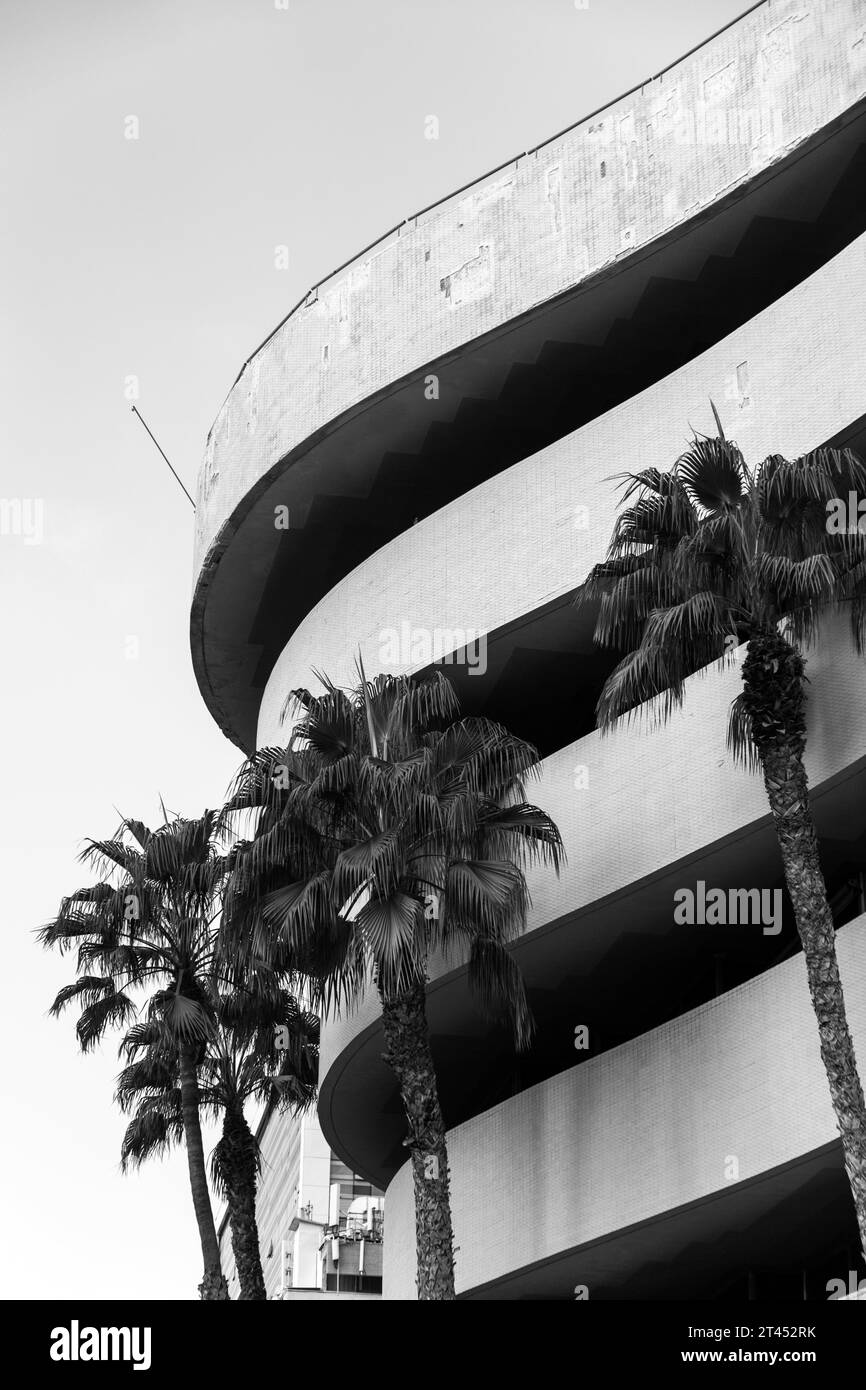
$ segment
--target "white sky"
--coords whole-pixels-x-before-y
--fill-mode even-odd
[[[111,834],[120,810],[156,824],[160,792],[169,808],[191,815],[219,802],[240,757],[211,722],[193,680],[188,643],[193,511],[133,415],[123,393],[126,376],[140,378],[139,407],[192,494],[207,431],[242,362],[311,285],[397,221],[589,113],[675,59],[747,8],[744,0],[594,0],[583,11],[567,0],[292,0],[286,13],[269,0],[0,0],[0,261],[4,312],[0,348],[0,499],[44,499],[44,541],[29,546],[19,534],[0,535],[2,805],[0,809],[0,897],[7,950],[2,1008],[1,1295],[5,1298],[193,1298],[202,1267],[182,1154],[123,1179],[117,1162],[124,1121],[111,1102],[117,1047],[83,1058],[76,1051],[73,1015],[50,1021],[45,1010],[73,964],[38,950],[30,935],[88,875],[75,861],[84,837]],[[274,270],[274,247],[290,246],[289,270]],[[439,141],[424,139],[425,116],[439,117]],[[140,120],[139,141],[123,138],[128,115]],[[138,638],[139,658],[127,659],[127,638]]]

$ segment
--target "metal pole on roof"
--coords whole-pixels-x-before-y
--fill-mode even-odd
[[[161,455],[195,511],[195,503],[179,476],[148,426],[134,404],[131,407],[133,413],[137,416],[154,444]]]

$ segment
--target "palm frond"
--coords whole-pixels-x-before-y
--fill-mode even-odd
[[[529,1006],[521,973],[510,953],[500,942],[482,937],[473,940],[468,969],[470,987],[484,1015],[492,1020],[510,1025],[516,1050],[524,1051],[529,1048],[535,1029],[534,1021]]]

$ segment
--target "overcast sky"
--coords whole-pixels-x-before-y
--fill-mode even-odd
[[[211,721],[193,681],[188,642],[193,510],[130,411],[124,383],[137,377],[140,409],[192,494],[209,427],[243,361],[310,286],[394,223],[601,106],[674,60],[747,8],[730,0],[553,0],[290,0],[286,11],[265,0],[0,0],[0,257],[4,314],[0,348],[0,498],[22,500],[31,535],[0,533],[0,618],[3,628],[0,896],[6,951],[2,1011],[2,1289],[5,1298],[194,1298],[202,1264],[182,1156],[122,1178],[117,1160],[124,1121],[111,1103],[117,1046],[83,1059],[75,1050],[74,1019],[48,1020],[46,1007],[73,967],[37,949],[31,934],[88,875],[75,861],[85,837],[109,835],[120,811],[158,823],[160,793],[170,809],[192,815],[219,802],[240,757]],[[439,140],[423,138],[428,114],[439,119]],[[289,268],[274,269],[277,245],[289,246]]]

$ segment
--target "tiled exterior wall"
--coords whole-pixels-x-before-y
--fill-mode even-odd
[[[740,1181],[746,1181],[832,1142],[837,1135],[801,955],[676,1020],[556,1076],[452,1130],[448,1135],[458,1294],[729,1187],[730,1157],[738,1159]],[[388,1236],[385,1248],[384,1297],[392,1299],[415,1298],[414,1212],[411,1173],[406,1164],[387,1188]],[[866,1062],[866,917],[860,917],[837,933],[837,947],[850,1024],[862,1067]]]
[[[198,576],[217,533],[256,482],[306,438],[361,399],[637,251],[747,181],[856,102],[866,91],[866,18],[860,0],[769,0],[657,78],[506,169],[404,226],[328,283],[286,322],[243,371],[212,427],[198,485],[194,574]]]
[[[356,655],[361,649],[368,674],[395,667],[382,635],[406,621],[412,629],[461,629],[489,633],[575,587],[605,554],[620,497],[611,475],[632,467],[669,469],[687,442],[689,428],[712,430],[711,398],[718,405],[727,433],[737,440],[751,465],[778,451],[792,458],[826,442],[866,411],[862,364],[862,324],[866,319],[866,236],[862,236],[813,276],[702,355],[637,396],[493,478],[422,521],[371,556],[325,596],[293,634],[271,674],[261,704],[257,743],[261,747],[287,738],[279,715],[289,690],[316,686],[313,670],[323,670],[338,683],[351,683]],[[734,399],[737,367],[748,367],[749,397]]]
[[[770,0],[672,69],[555,141],[410,224],[320,289],[249,363],[214,423],[199,481],[195,573],[250,489],[291,450],[360,401],[645,246],[743,184],[862,97],[866,88],[866,15],[861,0]],[[698,359],[637,397],[458,500],[373,556],[327,595],[297,631],[272,674],[261,709],[259,743],[279,738],[278,710],[288,688],[309,682],[313,664],[341,681],[360,642],[370,671],[377,668],[381,629],[399,625],[495,629],[573,587],[602,553],[612,526],[616,495],[604,478],[630,465],[669,467],[686,440],[688,425],[710,429],[710,395],[751,463],[776,449],[794,456],[846,426],[863,411],[859,334],[866,302],[866,238],[862,238],[814,276]],[[736,1153],[745,1179],[829,1141],[834,1132],[800,958],[677,1020],[544,1083],[460,1127],[449,1137],[461,1290],[722,1188],[725,1156]],[[693,678],[684,709],[651,736],[638,725],[603,740],[595,732],[546,759],[532,797],[555,817],[570,853],[562,878],[532,873],[530,932],[722,839],[767,814],[761,783],[734,767],[725,749],[726,715],[740,680],[737,665]],[[809,772],[814,787],[866,756],[862,666],[837,632],[810,659]],[[279,1258],[301,1167],[301,1144],[276,1126],[260,1191],[260,1235],[269,1295],[280,1286]],[[414,1297],[414,1242],[411,1187],[404,1167],[389,1188],[385,1297]],[[840,933],[839,946],[855,1032],[866,1033],[866,928],[862,919]],[[379,1014],[372,999],[352,1016],[323,1027],[321,1076]],[[748,364],[748,400],[730,389],[743,362]],[[575,525],[577,507],[588,509],[588,529]],[[577,789],[576,768],[588,768],[588,786]],[[741,122],[741,138],[730,138],[730,119]]]
[[[532,898],[526,931],[535,931],[571,912],[632,885],[689,856],[695,855],[769,814],[762,780],[735,764],[725,745],[729,705],[741,687],[740,666],[745,648],[739,648],[734,665],[711,668],[688,679],[684,704],[661,728],[635,722],[606,736],[593,732],[543,761],[540,782],[531,786],[530,797],[552,816],[562,835],[568,859],[558,880],[550,870],[534,869],[526,874]],[[807,770],[813,792],[832,777],[866,758],[866,720],[863,713],[866,661],[856,655],[845,620],[837,619],[825,629],[819,648],[809,656]],[[320,1078],[324,1078],[341,1053],[380,1015],[375,993],[354,1014],[322,1024]],[[578,767],[587,769],[587,785],[574,786]],[[446,967],[434,961],[431,972],[435,979]],[[629,930],[640,930],[640,921],[628,923]]]

